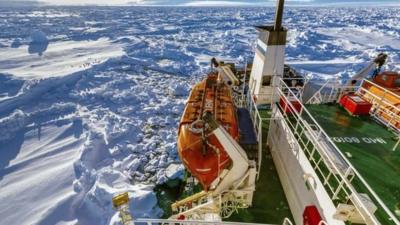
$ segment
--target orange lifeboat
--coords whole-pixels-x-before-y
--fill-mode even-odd
[[[217,178],[222,171],[230,165],[231,161],[227,153],[214,135],[211,135],[207,130],[204,123],[201,118],[207,112],[211,113],[214,117],[226,130],[234,139],[239,140],[239,132],[235,106],[232,99],[231,90],[229,86],[222,82],[218,82],[218,75],[215,73],[210,73],[207,78],[195,85],[191,92],[179,125],[178,138],[177,142],[179,155],[186,168],[201,184],[204,190],[208,191],[212,182]]]

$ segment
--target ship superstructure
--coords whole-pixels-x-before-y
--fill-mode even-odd
[[[179,126],[178,149],[183,164],[203,190],[178,201],[171,206],[175,214],[166,220],[134,219],[133,223],[224,224],[246,224],[241,222],[223,222],[242,209],[251,209],[260,197],[277,195],[284,194],[280,201],[266,203],[257,207],[267,215],[286,205],[290,212],[280,219],[282,224],[315,225],[323,224],[336,225],[352,224],[385,225],[398,225],[400,218],[400,119],[399,74],[395,72],[380,72],[387,55],[381,54],[345,84],[330,79],[323,85],[317,87],[285,64],[285,49],[287,29],[282,26],[284,0],[278,0],[275,22],[273,26],[258,26],[259,36],[257,40],[253,63],[242,68],[213,59],[211,63],[213,69],[204,80],[193,87]],[[265,163],[276,170],[278,180],[271,177],[260,179],[267,172]],[[282,191],[265,193],[261,185],[279,187]],[[366,78],[371,71],[375,71],[372,78]],[[267,219],[261,223],[272,223]],[[273,160],[267,160],[266,156],[270,156]]]

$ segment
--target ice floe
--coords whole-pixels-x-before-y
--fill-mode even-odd
[[[267,23],[273,16],[274,8],[244,7],[214,8],[210,7],[198,8],[72,7],[47,7],[43,8],[0,8],[0,116],[0,222],[9,225],[45,224],[118,225],[118,214],[112,208],[110,201],[114,194],[127,191],[131,199],[130,208],[135,218],[162,216],[153,188],[157,185],[183,176],[183,167],[180,163],[176,149],[177,126],[191,86],[208,72],[210,58],[215,56],[226,61],[233,60],[242,64],[252,61],[256,31],[252,26]],[[400,63],[398,38],[400,34],[399,17],[400,8],[287,8],[284,22],[289,28],[288,46],[286,50],[288,62],[301,72],[323,78],[335,76],[345,78],[359,70],[379,51],[387,52],[393,65]],[[38,43],[42,48],[29,53],[30,43]]]
[[[94,65],[99,64],[112,57],[123,56],[123,51],[122,46],[118,44],[114,44],[106,38],[99,39],[95,41],[86,40],[82,41],[67,41],[53,42],[49,41],[44,33],[36,30],[31,37],[32,39],[28,46],[22,45],[17,46],[14,41],[14,48],[4,49],[0,53],[0,58],[3,63],[0,64],[0,73],[5,73],[26,79],[38,79],[63,76],[90,68]]]

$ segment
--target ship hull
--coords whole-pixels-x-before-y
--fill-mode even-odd
[[[288,124],[282,120],[271,120],[270,130],[275,132],[269,132],[268,137],[268,141],[273,161],[275,165],[287,199],[295,224],[304,224],[303,217],[306,207],[311,206],[315,206],[321,215],[322,218],[330,225],[344,225],[344,222],[331,218],[336,212],[336,208],[330,198],[324,187],[323,183],[318,178],[318,176],[299,143],[297,141]],[[282,119],[285,116],[279,111],[272,113]],[[306,183],[311,180],[313,181],[309,187]],[[307,177],[311,178],[308,181]]]

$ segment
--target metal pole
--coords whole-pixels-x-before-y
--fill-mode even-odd
[[[258,146],[258,163],[257,180],[258,180],[260,176],[261,167],[262,159],[262,149],[263,145],[262,132],[262,118],[259,123],[258,132],[258,137],[259,141]]]
[[[246,82],[247,74],[247,68],[248,64],[246,59],[244,74],[243,79],[242,97],[242,107],[245,107],[245,103],[246,105],[245,100],[246,102],[245,93]],[[248,91],[249,93],[249,90]]]
[[[277,0],[278,2],[277,8],[276,10],[275,21],[274,30],[276,31],[280,31],[282,27],[282,21],[284,5],[284,0]]]
[[[395,151],[397,150],[395,149],[399,146],[400,142],[400,134],[398,137],[398,140],[396,144],[395,145],[392,150]]]

